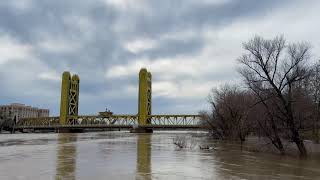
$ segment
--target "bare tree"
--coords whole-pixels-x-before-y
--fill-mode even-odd
[[[210,131],[211,136],[215,138],[216,139],[223,139],[223,134],[216,124],[215,119],[215,114],[213,110],[211,113],[206,111],[201,111],[197,113],[200,115],[202,124],[203,125],[207,126]]]
[[[313,105],[313,109],[312,128],[312,132],[314,140],[317,143],[319,143],[320,139],[319,129],[320,113],[320,59],[313,67],[311,70],[311,74],[308,79],[305,80],[303,84],[304,87],[311,99]]]
[[[213,129],[213,130],[219,137],[229,139],[238,139],[242,142],[246,140],[246,138],[251,130],[251,124],[253,124],[249,122],[249,114],[253,101],[252,96],[245,91],[241,90],[235,86],[230,86],[226,85],[219,89],[213,89],[209,97],[209,101],[212,107],[212,112],[211,116],[212,116],[211,120],[209,124]]]
[[[239,58],[240,66],[239,72],[244,77],[248,86],[255,94],[259,100],[259,104],[263,105],[269,117],[266,123],[271,124],[272,129],[271,133],[273,134],[274,140],[278,141],[277,145],[282,146],[279,133],[279,129],[287,129],[291,139],[297,146],[301,156],[306,156],[307,152],[300,134],[299,131],[301,127],[297,121],[293,107],[295,102],[293,92],[297,83],[298,83],[307,77],[309,72],[306,63],[309,58],[310,47],[305,43],[287,44],[283,37],[277,37],[271,40],[266,40],[261,37],[256,36],[251,40],[243,44],[243,48],[248,52]]]

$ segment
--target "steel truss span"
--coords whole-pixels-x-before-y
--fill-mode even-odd
[[[138,126],[138,115],[112,115],[110,116],[80,116],[74,121],[70,121],[69,124],[63,125],[59,125],[59,117],[35,118],[28,118],[22,119],[16,124],[15,129],[41,128],[53,128],[57,127],[82,128],[80,127],[86,128],[95,127],[93,128],[106,127],[126,127],[128,128]],[[199,115],[150,115],[146,118],[152,123],[147,125],[140,125],[140,127],[159,128],[204,128],[201,122]]]
[[[205,128],[204,123],[200,121],[201,117],[200,115],[152,115],[152,74],[144,68],[142,68],[139,73],[139,85],[138,108],[138,115],[113,115],[113,113],[107,110],[104,112],[99,112],[99,115],[95,116],[78,116],[79,91],[80,79],[78,75],[71,76],[70,72],[64,72],[62,76],[61,94],[60,113],[60,117],[34,118],[21,119],[13,128],[18,130],[29,129],[52,129],[75,128],[79,129],[94,128],[133,128],[134,132],[153,132],[148,130],[151,128],[179,128],[184,129],[193,128]]]

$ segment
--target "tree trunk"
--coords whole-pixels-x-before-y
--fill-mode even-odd
[[[275,142],[277,145],[276,146],[278,149],[281,155],[285,155],[285,150],[281,140],[276,132]]]
[[[318,143],[316,144],[320,143],[320,136],[319,132],[320,130],[319,126],[320,112],[320,102],[318,102],[317,111],[317,115],[315,121],[315,143]]]
[[[274,140],[276,144],[275,145],[281,154],[281,155],[285,155],[285,150],[279,135],[277,127],[274,121],[273,116],[272,118],[272,122],[271,120],[272,125],[272,127],[271,125],[273,131],[274,131],[275,138]]]
[[[302,140],[300,140],[296,142],[296,144],[299,150],[301,158],[302,157],[306,157],[307,155],[307,151],[304,144]]]
[[[302,157],[306,157],[307,155],[307,151],[304,144],[302,139],[300,137],[298,132],[296,131],[294,131],[293,134],[293,142],[295,142],[297,146],[300,153],[301,158]]]

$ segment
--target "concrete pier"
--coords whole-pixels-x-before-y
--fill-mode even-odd
[[[153,129],[149,128],[137,127],[138,128],[134,128],[130,129],[130,133],[153,133]]]

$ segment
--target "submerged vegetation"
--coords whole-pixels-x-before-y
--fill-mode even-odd
[[[287,43],[285,39],[281,36],[271,39],[267,39],[257,36],[247,42],[243,43],[245,53],[238,58],[238,72],[243,78],[242,84],[226,85],[218,87],[212,90],[209,96],[208,100],[211,106],[211,112],[201,112],[203,118],[211,128],[211,132],[214,137],[219,139],[238,140],[243,143],[250,134],[264,138],[278,150],[282,154],[286,154],[286,149],[284,142],[291,142],[295,144],[301,156],[307,156],[307,150],[304,143],[306,139],[312,139],[315,143],[319,143],[320,91],[320,61],[316,62],[311,57],[311,49],[309,44],[304,42],[294,43]]]

